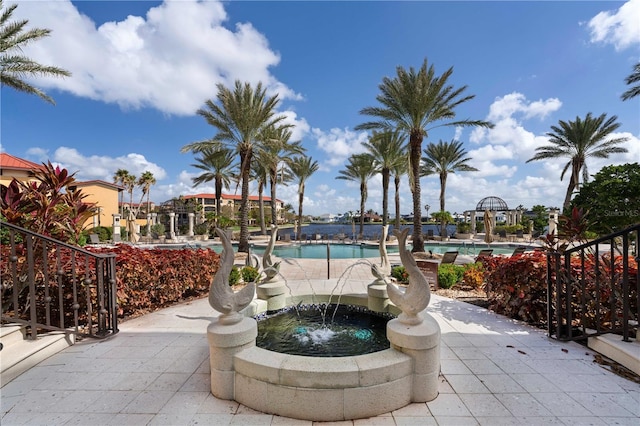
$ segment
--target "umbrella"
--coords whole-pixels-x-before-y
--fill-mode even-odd
[[[139,239],[139,237],[136,231],[135,215],[132,214],[134,213],[130,213],[127,221],[127,225],[129,236],[129,241],[133,243],[137,243]]]
[[[484,213],[484,222],[485,234],[484,241],[488,244],[489,244],[494,241],[493,240],[492,232],[493,232],[492,216],[489,210],[487,209]]]

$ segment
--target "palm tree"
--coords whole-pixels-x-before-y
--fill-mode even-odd
[[[151,213],[150,204],[150,187],[156,184],[156,180],[152,172],[146,170],[137,181],[137,185],[142,188],[143,198],[145,194],[147,198],[147,206],[146,213],[149,214]]]
[[[260,151],[258,151],[255,159],[258,161],[254,161],[251,166],[251,179],[256,181],[258,185],[258,189],[259,221],[262,235],[266,235],[266,230],[264,208],[264,202],[263,198],[264,194],[264,189],[266,185],[268,172],[265,164],[260,157]]]
[[[214,181],[216,216],[216,227],[218,223],[218,218],[221,214],[221,197],[223,188],[230,189],[231,180],[236,180],[235,168],[238,166],[234,162],[234,155],[232,150],[220,147],[216,148],[209,147],[200,152],[200,157],[195,158],[196,162],[193,166],[203,171],[203,173],[192,179],[195,187],[206,182]]]
[[[129,213],[128,217],[130,218],[133,211],[133,192],[135,188],[137,181],[136,175],[128,174],[124,177],[123,184],[123,185],[128,193],[129,193],[130,199],[129,209]]]
[[[607,158],[610,154],[627,152],[626,148],[615,146],[628,141],[627,137],[608,138],[622,125],[616,122],[617,116],[612,116],[608,120],[605,113],[595,119],[589,111],[584,120],[579,117],[574,121],[559,121],[558,126],[551,126],[552,131],[546,134],[549,138],[550,145],[541,146],[536,148],[537,153],[526,162],[559,158],[570,158],[562,170],[561,181],[569,168],[571,168],[571,174],[563,206],[564,211],[568,209],[573,192],[579,184],[581,170],[584,183],[588,181],[588,172],[586,161],[588,157]]]
[[[259,82],[255,89],[248,83],[242,83],[236,80],[234,89],[230,90],[222,84],[218,84],[217,104],[211,100],[207,100],[204,108],[198,109],[197,114],[201,116],[212,126],[217,129],[217,134],[210,140],[188,144],[182,148],[182,152],[191,151],[197,152],[209,146],[222,143],[226,144],[234,149],[239,154],[240,160],[241,202],[240,209],[240,236],[238,251],[243,252],[249,252],[248,211],[250,169],[254,148],[259,142],[261,133],[266,128],[276,125],[285,119],[284,115],[275,115],[277,106],[279,102],[278,95],[267,98],[266,91]]]
[[[408,164],[406,160],[406,153],[405,151],[403,160],[399,161],[400,162],[394,164],[392,171],[394,178],[394,185],[395,193],[394,197],[395,207],[395,228],[400,229],[401,222],[400,207],[400,185],[402,176],[408,173]]]
[[[625,82],[628,86],[634,84],[636,85],[631,87],[621,95],[622,100],[627,100],[635,97],[640,95],[640,61],[634,65],[632,73],[627,77],[626,76]]]
[[[125,185],[125,181],[127,177],[130,173],[125,169],[118,169],[113,176],[114,184],[123,186]],[[119,190],[118,192],[119,196],[120,212],[121,216],[124,216],[123,203],[123,192]]]
[[[360,186],[361,203],[360,204],[360,214],[359,235],[363,235],[364,227],[365,205],[367,198],[367,181],[376,174],[376,170],[373,157],[367,153],[355,154],[349,157],[348,162],[343,170],[339,170],[336,179],[348,180],[358,182]]]
[[[288,166],[294,180],[298,185],[298,199],[299,203],[298,208],[298,227],[295,234],[299,237],[301,233],[303,210],[303,205],[305,186],[306,180],[318,170],[319,168],[318,162],[307,156],[296,156],[289,162]]]
[[[420,165],[423,138],[427,137],[431,129],[442,126],[469,126],[492,127],[490,122],[479,120],[454,120],[456,107],[474,98],[474,95],[462,95],[468,86],[455,88],[447,82],[453,71],[451,67],[440,76],[436,76],[433,65],[429,66],[426,58],[418,72],[412,66],[408,71],[399,65],[396,78],[384,77],[379,87],[381,93],[375,99],[382,105],[375,107],[367,107],[361,110],[361,114],[373,117],[375,121],[365,122],[355,127],[356,130],[398,131],[409,137],[409,173],[413,202],[413,252],[424,251],[424,242],[422,234],[421,214]]]
[[[292,133],[288,126],[278,126],[266,130],[263,134],[263,144],[258,155],[263,163],[267,170],[271,192],[271,223],[277,225],[277,206],[276,189],[278,181],[279,169],[284,170],[283,164],[289,162],[293,155],[303,155],[305,150],[300,141],[290,142]],[[280,183],[285,183],[282,178],[286,175],[281,173]]]
[[[440,211],[445,213],[445,194],[447,177],[449,173],[472,171],[477,171],[479,170],[467,164],[471,157],[466,157],[467,153],[462,146],[462,142],[454,140],[450,142],[443,142],[441,139],[437,144],[429,143],[424,151],[425,157],[422,157],[422,161],[421,176],[426,176],[438,173],[440,181]],[[441,221],[441,235],[446,236],[445,223]]]
[[[0,0],[0,8],[3,12],[0,16],[0,83],[16,90],[36,95],[55,105],[55,101],[39,89],[25,82],[23,78],[43,76],[64,77],[72,76],[70,72],[58,67],[42,65],[22,55],[23,47],[30,43],[51,35],[51,30],[35,28],[25,31],[28,20],[10,22],[13,11],[17,8],[17,4],[10,5],[5,9],[2,0]]]
[[[372,157],[376,168],[376,173],[381,173],[382,177],[383,195],[383,226],[387,225],[388,217],[388,193],[391,171],[395,168],[397,163],[405,163],[406,159],[404,139],[400,133],[396,132],[392,132],[378,133],[374,132],[369,142],[362,143]]]

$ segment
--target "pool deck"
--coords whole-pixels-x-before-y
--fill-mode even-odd
[[[338,422],[315,422],[298,420],[257,412],[235,402],[217,399],[210,394],[209,353],[206,334],[207,325],[217,315],[205,298],[181,304],[121,323],[119,334],[104,341],[86,339],[38,364],[0,389],[0,421],[1,425],[198,425],[427,425],[640,425],[640,385],[613,373],[594,361],[594,352],[577,343],[556,341],[547,337],[545,332],[469,304],[433,295],[428,311],[442,327],[440,395],[432,402],[411,404],[401,409],[372,418]],[[312,284],[315,289],[336,287],[345,292],[363,292],[373,279],[368,262],[353,260],[332,260],[329,280],[326,260],[299,260],[282,262],[281,269],[292,292],[303,294]]]

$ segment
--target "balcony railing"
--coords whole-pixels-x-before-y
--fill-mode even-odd
[[[55,330],[78,335],[102,338],[118,332],[117,317],[115,261],[115,254],[97,254],[1,221],[3,239],[0,256],[1,297],[2,305],[1,318],[3,323],[19,323],[27,326],[30,338],[35,339],[39,333]]]
[[[551,252],[547,254],[548,312],[549,335],[561,340],[581,340],[594,336],[610,333],[622,335],[622,341],[630,341],[638,325],[638,308],[640,301],[639,281],[638,277],[640,224],[628,228],[572,248],[563,252]]]

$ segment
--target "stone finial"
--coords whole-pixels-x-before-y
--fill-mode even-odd
[[[243,317],[239,312],[251,303],[255,294],[255,283],[247,283],[246,287],[235,293],[229,285],[229,275],[233,266],[235,257],[232,245],[224,231],[216,227],[216,232],[222,241],[223,251],[221,255],[220,266],[213,279],[210,288],[209,296],[208,300],[213,309],[221,313],[219,320],[221,324],[234,324],[240,322]]]
[[[387,291],[390,299],[402,312],[398,317],[399,321],[405,324],[412,325],[422,324],[423,318],[417,315],[426,308],[430,301],[430,288],[427,280],[418,267],[413,256],[406,248],[406,241],[409,229],[407,228],[401,231],[394,230],[394,235],[399,239],[399,247],[400,259],[408,274],[408,279],[409,283],[405,291],[403,291],[395,285],[391,283],[387,283]]]

